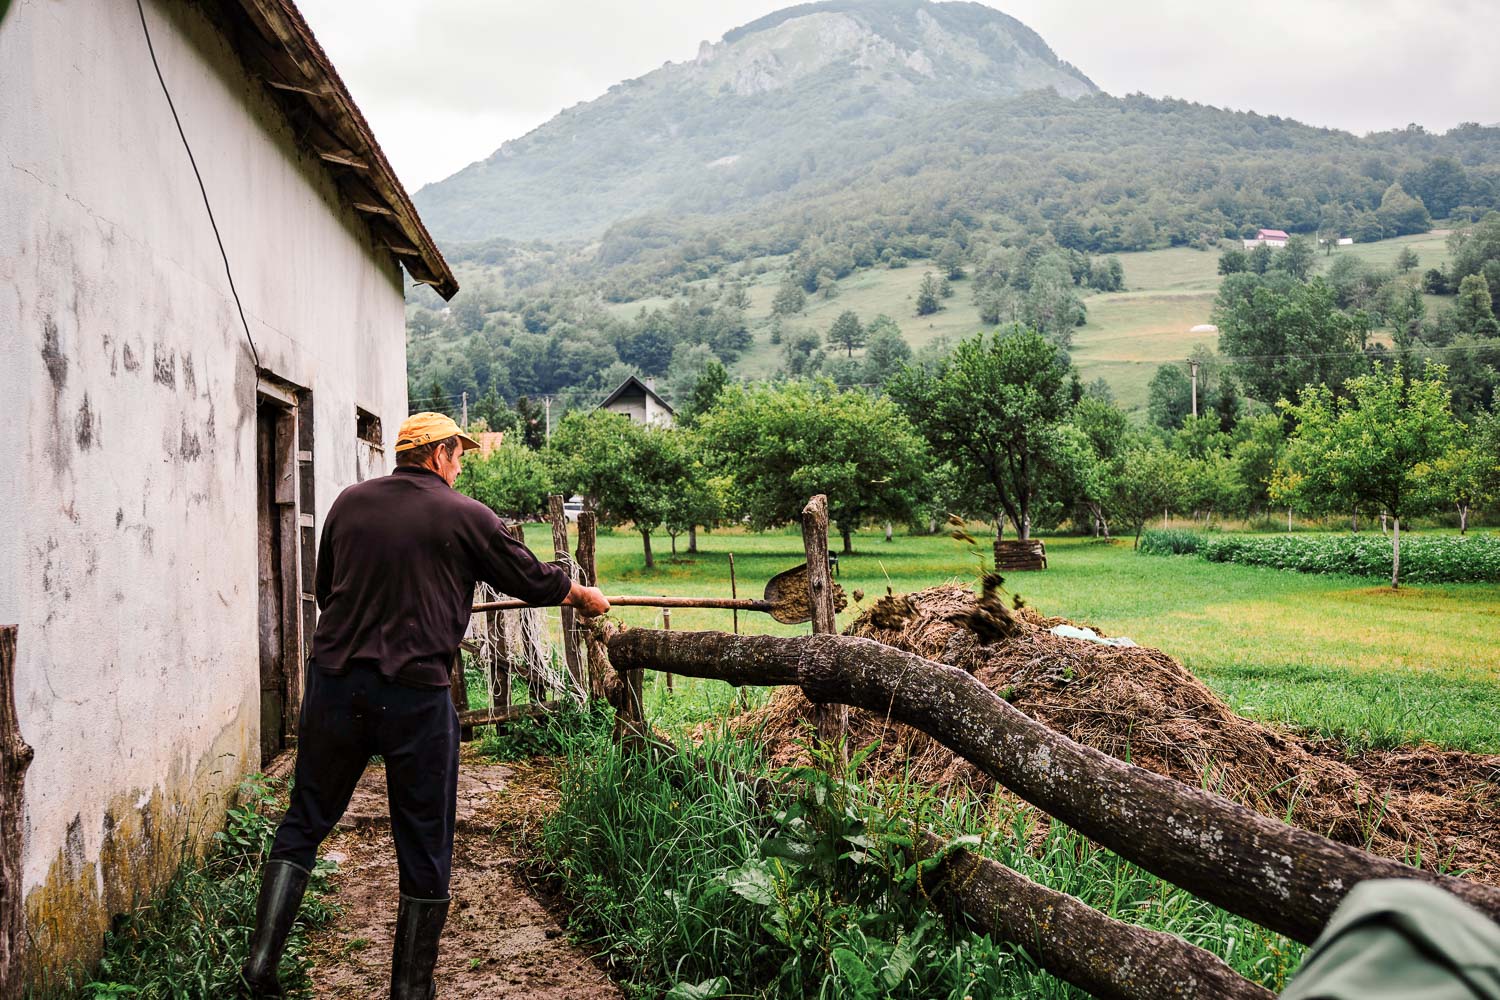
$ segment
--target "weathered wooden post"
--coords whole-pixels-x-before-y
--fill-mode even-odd
[[[579,568],[581,580],[587,586],[598,586],[597,561],[597,516],[594,511],[586,509],[579,514],[577,522],[578,540],[575,557]],[[595,657],[585,655],[588,695],[602,699],[605,694],[606,669],[604,663],[595,661]]]
[[[830,574],[828,548],[828,515],[826,494],[814,495],[802,512],[802,530],[807,569],[809,599],[813,612],[812,629],[814,634],[836,634],[835,607]],[[814,704],[814,721],[820,741],[828,745],[841,745],[847,729],[848,706],[840,704]]]
[[[25,916],[21,894],[24,803],[24,780],[34,752],[21,735],[15,706],[14,679],[18,625],[0,626],[0,996],[21,996],[24,970]]]
[[[587,692],[584,668],[578,651],[577,636],[577,614],[571,607],[562,607],[561,612],[561,621],[564,654],[569,680],[576,692]],[[549,495],[549,508],[555,556],[566,566],[571,562],[566,515],[564,511],[564,497],[560,494]]]
[[[450,696],[456,712],[461,715],[470,709],[462,648],[455,652],[450,673]],[[473,725],[463,725],[460,729],[460,742],[467,742],[473,739]]]

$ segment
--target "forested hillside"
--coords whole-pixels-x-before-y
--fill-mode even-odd
[[[417,197],[465,284],[450,309],[422,290],[412,294],[410,370],[414,402],[560,394],[563,405],[588,401],[629,372],[665,377],[664,390],[688,386],[711,360],[748,375],[823,373],[845,384],[876,381],[944,324],[1021,321],[1070,348],[1073,330],[1089,322],[1089,295],[1120,291],[1125,277],[1114,253],[1176,247],[1218,251],[1267,226],[1316,240],[1348,236],[1362,243],[1429,231],[1437,218],[1460,228],[1500,205],[1500,129],[1467,124],[1440,135],[1415,127],[1363,137],[1255,113],[1226,111],[1185,101],[1102,94],[1023,25],[984,6],[905,0],[840,0],[791,8],[730,32],[691,63],[671,64],[574,109]],[[830,342],[840,293],[902,268],[876,312],[857,310]],[[1459,283],[1440,273],[1427,290],[1453,296]],[[1366,319],[1373,330],[1393,323],[1372,306]]]
[[[791,7],[729,32],[719,44],[704,43],[697,57],[619,84],[596,100],[568,109],[546,124],[442,182],[423,188],[415,200],[439,239],[530,238],[564,239],[595,236],[618,219],[648,213],[697,214],[742,211],[781,195],[813,189],[888,151],[894,127],[927,109],[1051,88],[1069,97],[1091,92],[1094,85],[1056,57],[1035,33],[1010,17],[980,4],[894,0],[837,0]]]

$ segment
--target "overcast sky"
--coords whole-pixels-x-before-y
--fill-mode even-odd
[[[1500,73],[1494,69],[1494,48],[1500,32],[1500,3],[1495,0],[1000,0],[990,3],[1038,31],[1060,57],[1074,63],[1110,94],[1140,92],[1289,117],[1361,133],[1417,123],[1441,131],[1463,121],[1500,122]],[[612,84],[694,56],[701,40],[718,41],[725,31],[786,5],[784,0],[300,0],[300,7],[345,80],[402,180],[411,190],[449,175],[541,124],[565,107],[597,97]]]

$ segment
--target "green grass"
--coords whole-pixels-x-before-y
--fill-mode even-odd
[[[1040,971],[1023,951],[948,924],[930,909],[899,846],[915,821],[968,844],[1041,883],[1074,896],[1116,919],[1177,934],[1223,957],[1243,976],[1280,990],[1302,954],[1300,947],[1170,886],[1055,822],[1034,838],[1035,813],[1000,799],[944,798],[907,782],[862,786],[849,771],[826,773],[816,767],[778,774],[781,786],[762,804],[740,782],[723,778],[724,768],[761,775],[767,771],[754,742],[710,742],[656,758],[623,753],[601,725],[583,731],[568,749],[558,809],[544,823],[540,847],[544,866],[559,877],[573,904],[572,930],[613,965],[629,997],[893,998],[1081,998],[1085,995]]]
[[[1479,584],[1412,585],[1395,592],[1360,578],[1298,574],[1257,567],[1135,555],[1127,541],[1099,545],[1083,538],[1048,538],[1049,570],[1011,575],[1005,585],[1044,613],[1062,615],[1167,651],[1222,694],[1236,709],[1254,717],[1308,727],[1362,744],[1389,745],[1420,740],[1485,752],[1500,752],[1500,736],[1492,722],[1500,713],[1500,655],[1492,639],[1500,630],[1500,586]],[[638,536],[632,532],[601,533],[598,565],[607,593],[729,596],[728,553],[734,552],[741,596],[758,596],[769,576],[802,562],[800,537],[788,531],[756,534],[735,530],[699,534],[699,554],[672,561],[665,536],[654,540],[659,566],[645,571]],[[946,536],[916,537],[899,532],[888,545],[874,532],[856,535],[856,554],[842,557],[839,581],[848,593],[862,589],[866,606],[889,586],[901,593],[956,579],[972,583],[978,572],[972,556]],[[685,702],[674,718],[687,723],[721,713],[736,696],[726,684],[679,678],[673,702]],[[673,629],[730,629],[729,612],[676,610],[672,616]],[[807,627],[777,625],[763,615],[741,614],[741,631],[797,634]],[[619,609],[617,616],[631,625],[661,625],[660,613],[645,609]],[[541,529],[531,529],[535,549],[549,555]],[[838,623],[846,626],[855,611],[852,603]]]

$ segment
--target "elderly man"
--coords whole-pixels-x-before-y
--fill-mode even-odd
[[[507,594],[541,605],[567,604],[593,616],[610,609],[600,590],[579,585],[559,566],[542,562],[506,533],[493,511],[454,490],[464,449],[478,447],[449,416],[421,412],[403,422],[395,446],[397,467],[392,474],[349,487],[335,500],[324,525],[318,557],[316,595],[321,612],[313,639],[298,730],[298,755],[291,800],[263,874],[250,956],[241,973],[252,996],[281,997],[277,967],[320,844],[341,816],[371,755],[384,758],[391,823],[401,879],[391,981],[392,1000],[429,1000],[435,993],[432,976],[448,908],[458,769],[459,727],[449,694],[449,668],[466,628],[475,583],[482,580]]]

